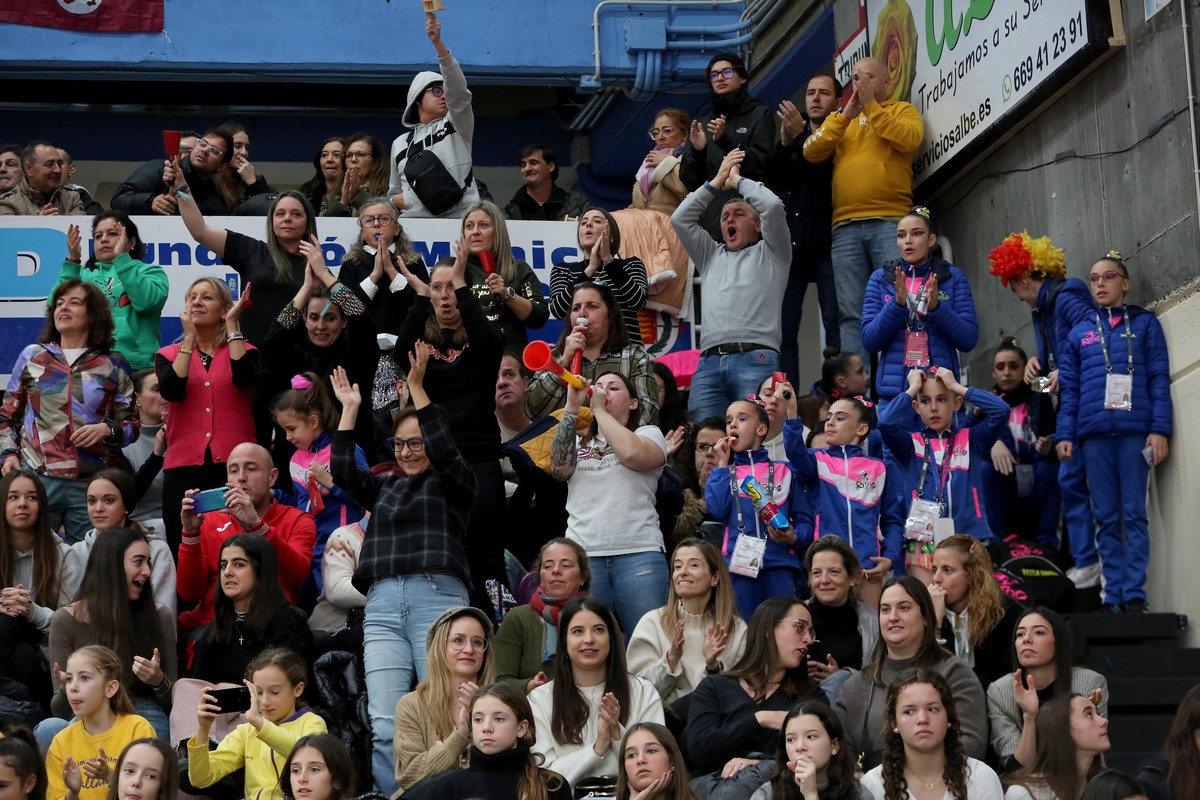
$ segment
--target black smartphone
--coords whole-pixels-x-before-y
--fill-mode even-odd
[[[221,713],[245,712],[251,708],[250,690],[244,686],[224,689],[208,689],[208,694],[212,696]]]
[[[807,659],[810,662],[825,664],[827,662],[828,650],[821,640],[815,640],[809,644]]]

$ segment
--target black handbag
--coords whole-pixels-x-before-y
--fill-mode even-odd
[[[439,158],[427,148],[422,145],[416,153],[412,152],[414,144],[410,142],[404,168],[405,177],[420,201],[431,214],[438,216],[448,211],[458,204],[466,192],[466,186],[460,186]],[[469,175],[466,185],[470,184],[471,177]]]

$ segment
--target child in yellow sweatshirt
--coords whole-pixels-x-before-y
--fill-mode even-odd
[[[245,684],[250,691],[250,709],[246,711],[246,722],[227,735],[213,752],[208,749],[208,735],[215,718],[222,713],[209,689],[205,691],[197,713],[199,724],[198,732],[188,742],[188,776],[192,785],[199,789],[210,786],[240,768],[245,767],[245,799],[250,800],[284,800],[279,783],[281,771],[297,741],[304,735],[327,732],[325,720],[303,707],[297,709],[297,702],[303,691],[307,675],[304,662],[298,655],[284,648],[269,648],[253,659],[248,666]]]
[[[137,714],[122,683],[124,673],[122,664],[116,653],[106,647],[91,645],[76,650],[68,659],[65,672],[55,669],[77,720],[54,736],[46,757],[47,781],[46,800],[105,800],[109,788],[108,784],[116,758],[130,742],[145,737],[154,737],[155,733],[149,722]]]

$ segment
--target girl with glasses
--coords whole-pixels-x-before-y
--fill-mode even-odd
[[[471,576],[466,549],[466,531],[477,479],[451,436],[447,415],[432,404],[424,383],[432,349],[418,339],[410,356],[409,386],[414,405],[398,411],[394,427],[395,454],[403,475],[379,476],[354,464],[354,426],[362,404],[359,388],[350,383],[343,369],[336,368],[331,381],[343,408],[338,432],[334,436],[331,470],[335,482],[372,513],[369,535],[364,540],[355,577],[356,588],[365,593],[364,664],[373,737],[372,770],[375,786],[389,795],[397,786],[394,744],[396,706],[415,680],[425,680],[427,631],[447,609],[467,605]]]
[[[420,780],[429,776],[460,768],[471,744],[471,704],[477,689],[494,681],[494,657],[491,622],[483,612],[471,607],[457,607],[446,610],[429,630],[427,637],[426,675],[413,692],[402,696],[395,708],[395,735],[394,742],[397,782],[406,791]]]
[[[686,711],[683,741],[690,771],[697,776],[691,783],[701,797],[717,796],[728,800],[745,800],[777,772],[773,754],[786,717],[795,704],[812,699],[827,704],[827,697],[810,678],[805,665],[813,638],[812,619],[806,607],[792,596],[764,600],[753,613],[747,626],[744,652],[731,669],[705,677],[692,694]]]
[[[1146,613],[1146,572],[1149,560],[1149,540],[1146,495],[1150,468],[1163,462],[1168,454],[1168,442],[1173,430],[1168,350],[1162,326],[1154,314],[1124,301],[1131,284],[1126,264],[1115,250],[1091,265],[1089,279],[1098,310],[1068,334],[1059,375],[1062,397],[1055,438],[1060,461],[1083,457],[1094,518],[1098,525],[1097,541],[1103,575],[1103,601],[1111,612]]]

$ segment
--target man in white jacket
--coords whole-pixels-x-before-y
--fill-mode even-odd
[[[441,72],[423,71],[417,74],[410,87],[402,122],[412,130],[394,139],[391,149],[391,178],[389,192],[396,207],[406,217],[460,218],[468,207],[480,200],[478,188],[473,176],[471,152],[475,121],[471,104],[472,97],[459,64],[442,42],[440,20],[432,13],[426,13],[426,33],[435,47]],[[422,150],[427,150],[437,158],[444,170],[414,169],[405,170]],[[423,180],[415,181],[418,172],[424,176]]]

